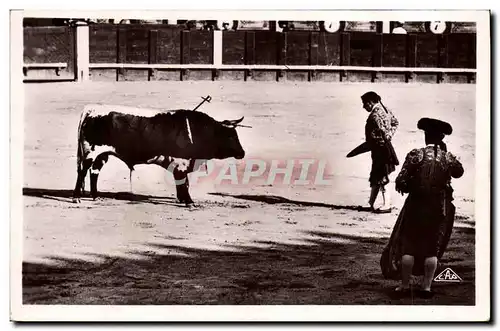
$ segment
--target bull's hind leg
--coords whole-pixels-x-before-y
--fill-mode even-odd
[[[81,201],[80,200],[84,183],[87,172],[90,167],[91,167],[92,163],[92,159],[85,159],[82,163],[82,167],[77,172],[77,179],[75,187],[73,194],[73,202],[77,203]]]
[[[98,197],[97,185],[99,173],[104,165],[108,160],[108,155],[106,154],[100,154],[95,160],[92,164],[90,171],[91,196],[95,201]]]

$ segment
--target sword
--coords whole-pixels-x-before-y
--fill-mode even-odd
[[[194,108],[193,111],[194,111],[199,108],[202,104],[206,102],[210,103],[210,102],[212,99],[210,95],[209,95],[205,98],[201,97],[203,101]]]

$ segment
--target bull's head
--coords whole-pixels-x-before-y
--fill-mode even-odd
[[[240,126],[243,127],[249,127],[239,124],[243,121],[244,117],[239,118],[241,119],[231,120],[226,120],[219,122],[221,125],[221,131],[216,135],[218,138],[218,146],[216,154],[216,158],[222,159],[229,157],[234,157],[238,159],[242,159],[244,157],[245,153],[239,141],[237,132],[236,131],[236,127]]]

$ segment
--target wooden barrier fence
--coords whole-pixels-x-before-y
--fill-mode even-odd
[[[30,80],[30,71],[52,70],[52,76],[57,71],[73,72],[73,78],[79,81],[94,80],[208,80],[227,79],[280,80],[373,81],[392,81],[475,82],[476,64],[476,35],[472,33],[453,33],[441,35],[425,34],[409,34],[405,35],[358,32],[331,33],[314,31],[292,31],[288,32],[262,31],[187,31],[167,25],[102,25],[67,27],[58,27],[56,32],[44,27],[46,36],[52,33],[66,36],[66,42],[73,45],[63,49],[74,49],[74,53],[67,51],[63,61],[52,62],[57,50],[52,49],[48,52],[40,52],[40,31],[35,28],[25,28],[25,79]]]

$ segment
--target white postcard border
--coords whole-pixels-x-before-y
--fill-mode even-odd
[[[323,11],[286,11],[286,19],[304,19],[353,20],[424,20],[477,21],[477,69],[476,94],[476,184],[475,191],[476,247],[476,306],[358,306],[354,305],[328,306],[303,305],[295,306],[103,306],[22,305],[22,233],[23,205],[22,201],[23,149],[23,86],[21,74],[22,58],[22,13],[13,11],[11,17],[11,179],[10,185],[11,201],[11,319],[19,321],[484,321],[490,319],[490,255],[490,228],[491,224],[490,205],[491,162],[490,148],[491,144],[490,63],[490,31],[488,11],[341,11],[337,12]],[[278,13],[269,11],[221,12],[188,12],[194,17],[202,15],[207,18],[230,17],[237,19],[274,19]],[[29,11],[28,16],[80,16],[106,17],[109,13],[91,11],[75,12],[61,11],[54,15],[54,11]],[[165,17],[165,12],[134,11],[133,15],[148,18]]]

